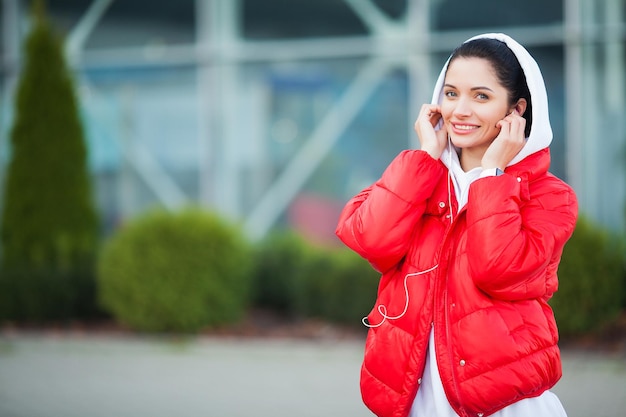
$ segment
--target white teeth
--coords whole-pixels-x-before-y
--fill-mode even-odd
[[[455,129],[456,128],[460,130],[471,130],[476,128],[476,126],[460,125],[455,125]]]

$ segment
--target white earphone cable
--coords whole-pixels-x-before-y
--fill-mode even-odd
[[[448,168],[447,188],[450,222],[452,223],[454,219],[453,214],[452,206],[451,189],[450,184],[452,180],[451,174],[452,160],[452,153],[454,149],[451,142],[451,139],[448,135],[448,161],[449,159]]]
[[[395,316],[391,316],[387,315],[387,307],[383,304],[379,304],[377,307],[378,312],[380,313],[383,318],[381,322],[377,324],[373,325],[367,322],[367,316],[362,318],[363,325],[369,328],[375,328],[380,326],[387,320],[395,320],[400,318],[405,315],[408,309],[409,301],[409,294],[408,287],[407,283],[408,277],[422,275],[429,272],[435,270],[438,266],[438,264],[428,269],[414,273],[406,274],[404,278],[404,287],[406,299],[405,305],[403,311],[399,315]]]

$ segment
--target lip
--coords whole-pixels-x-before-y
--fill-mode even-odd
[[[469,123],[460,123],[450,122],[450,125],[452,129],[456,134],[460,134],[460,135],[473,133],[473,132],[477,131],[480,126],[478,125],[473,124]]]

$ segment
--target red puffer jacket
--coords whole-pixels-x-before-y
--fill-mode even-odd
[[[370,324],[361,375],[361,390],[364,402],[377,415],[383,417],[407,417],[421,380],[430,330],[433,325],[439,372],[449,403],[460,416],[487,416],[520,399],[537,396],[554,385],[562,377],[557,330],[552,311],[547,302],[557,289],[557,269],[564,244],[573,233],[577,215],[577,201],[572,188],[548,172],[550,156],[546,148],[507,168],[504,175],[477,179],[471,186],[467,205],[457,214],[456,200],[444,165],[421,150],[405,150],[391,163],[377,182],[354,197],[345,207],[340,217],[336,233],[344,243],[365,258],[382,274],[376,305],[367,317]]]

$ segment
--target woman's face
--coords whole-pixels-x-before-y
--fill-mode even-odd
[[[456,58],[449,65],[444,83],[444,93],[441,110],[444,123],[453,144],[459,148],[483,153],[500,132],[500,128],[496,126],[497,122],[504,118],[511,110],[509,103],[508,91],[502,86],[497,78],[490,62],[481,58]]]

